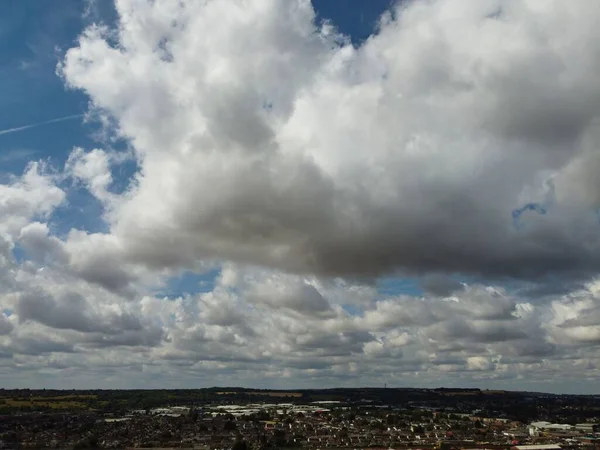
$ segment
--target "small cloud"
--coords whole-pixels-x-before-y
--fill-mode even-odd
[[[7,163],[29,159],[31,159],[34,155],[39,154],[38,150],[24,148],[20,149],[13,149],[0,153],[0,163]]]

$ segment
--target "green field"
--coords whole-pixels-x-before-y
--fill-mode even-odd
[[[79,409],[90,409],[89,404],[90,400],[95,400],[97,396],[89,394],[70,394],[72,395],[48,396],[10,397],[0,397],[0,408],[5,409],[30,409],[34,410],[41,409],[68,410]]]

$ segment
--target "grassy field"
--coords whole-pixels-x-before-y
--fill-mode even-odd
[[[55,401],[67,400],[90,399],[96,399],[98,395],[86,394],[80,394],[82,395],[75,394],[71,394],[73,395],[55,396],[48,397],[42,396],[38,396],[30,397],[28,398],[34,401]]]
[[[45,407],[55,409],[83,409],[87,408],[87,404],[72,400],[65,400],[51,401],[47,399],[41,399],[37,400],[29,399],[21,399],[5,398],[0,400],[0,405],[16,408],[31,407],[31,408],[40,407]]]
[[[35,396],[18,398],[10,397],[0,397],[0,406],[12,408],[48,408],[60,410],[75,409],[87,409],[88,405],[84,402],[87,400],[92,400],[96,398],[96,395],[74,395],[52,396]]]

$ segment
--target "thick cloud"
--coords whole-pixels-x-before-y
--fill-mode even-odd
[[[327,317],[336,316],[328,302],[318,290],[312,285],[295,277],[276,275],[272,275],[262,279],[258,282],[254,280],[249,281],[249,295],[248,300],[253,303],[260,304],[264,304],[274,309],[285,308],[306,316],[316,316]]]
[[[482,2],[443,0],[402,3],[381,24],[380,33],[355,49],[329,26],[316,26],[310,1],[186,2],[117,0],[119,23],[116,43],[107,29],[92,26],[66,55],[60,71],[68,85],[87,92],[95,108],[116,119],[117,133],[131,142],[141,168],[134,185],[109,216],[112,233],[120,243],[123,258],[157,268],[190,266],[203,259],[229,260],[265,265],[293,272],[348,276],[371,276],[396,270],[456,272],[527,277],[561,273],[584,276],[600,269],[600,233],[595,211],[600,199],[596,172],[600,86],[594,74],[600,66],[596,21],[600,7],[584,0],[547,2],[486,0]],[[73,156],[72,169],[101,201],[107,201],[108,166],[102,152]]]
[[[432,0],[401,3],[382,20],[379,32],[357,48],[328,25],[318,26],[309,0],[187,1],[117,0],[118,28],[93,26],[83,32],[76,46],[67,52],[58,70],[67,85],[89,95],[92,117],[102,117],[108,131],[127,141],[138,169],[123,192],[115,188],[115,167],[127,157],[108,150],[75,148],[64,167],[53,172],[39,162],[0,186],[0,381],[15,386],[21,375],[35,384],[36,370],[59,371],[66,388],[77,380],[68,377],[70,367],[87,386],[190,386],[224,384],[285,387],[383,384],[384,380],[427,386],[491,383],[509,388],[550,386],[554,390],[571,389],[581,370],[598,379],[600,311],[596,278],[600,264],[598,156],[600,99],[598,22],[600,7],[589,1]],[[88,190],[101,204],[107,233],[91,233],[76,228],[59,237],[52,230],[73,183]],[[220,269],[220,274],[199,288],[161,298],[174,276]],[[378,291],[377,276],[414,273],[424,293]]]
[[[351,293],[362,288],[364,296],[370,288],[238,266],[230,264],[224,269],[209,292],[168,299],[139,294],[133,299],[105,289],[57,266],[48,266],[42,271],[20,269],[15,295],[3,296],[3,305],[9,312],[0,319],[0,353],[11,358],[0,359],[0,366],[14,374],[31,374],[41,368],[63,371],[70,367],[88,373],[94,385],[115,386],[111,377],[121,373],[131,383],[150,385],[157,380],[177,379],[181,385],[197,385],[199,377],[205,377],[208,385],[215,376],[224,383],[240,382],[246,385],[291,387],[308,383],[335,385],[348,380],[358,385],[400,378],[415,385],[476,384],[484,380],[508,387],[523,387],[518,377],[526,374],[532,384],[553,381],[552,389],[563,390],[569,385],[573,366],[587,365],[598,358],[594,337],[597,320],[593,319],[598,290],[595,283],[549,303],[534,304],[521,301],[499,287],[465,284],[449,298],[427,294],[423,297],[389,296],[376,293],[367,301],[356,303]]]
[[[432,274],[424,277],[421,281],[421,285],[425,291],[431,294],[439,296],[450,296],[454,292],[462,288],[462,286],[460,282],[449,277],[436,274]]]
[[[26,293],[22,295],[17,306],[16,312],[21,320],[33,320],[57,329],[70,329],[85,332],[99,332],[109,334],[115,334],[125,330],[131,330],[136,331],[142,329],[142,325],[137,317],[121,312],[110,310],[104,313],[95,311],[92,305],[85,300],[82,295],[76,292],[68,292],[59,299],[55,299],[46,293],[40,290]]]
[[[8,334],[13,330],[13,326],[11,322],[2,314],[0,314],[0,335],[4,335]]]
[[[567,344],[589,344],[594,345],[600,343],[600,290],[597,283],[589,285],[586,289],[582,289],[565,296],[560,300],[556,300],[552,302],[552,307],[553,317],[551,322],[554,340],[558,343]]]

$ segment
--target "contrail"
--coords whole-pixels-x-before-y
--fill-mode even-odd
[[[77,115],[72,115],[40,122],[12,128],[0,130],[0,135],[8,134],[21,131],[40,126],[73,119],[78,118],[83,116],[83,114],[75,114]]]

